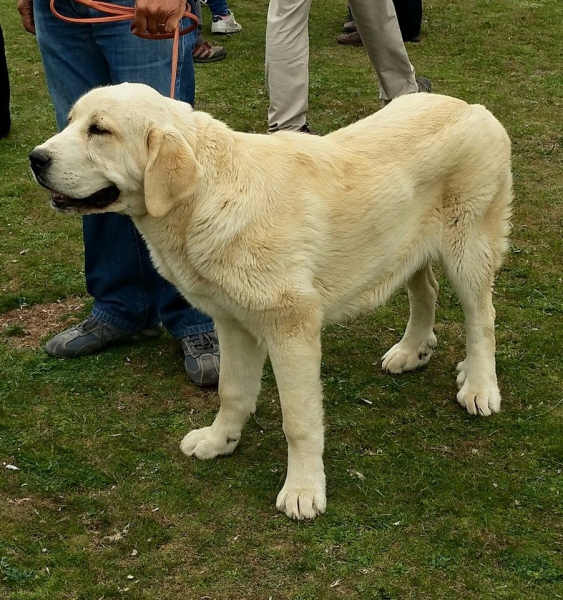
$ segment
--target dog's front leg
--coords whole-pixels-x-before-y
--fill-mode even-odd
[[[185,454],[202,459],[208,459],[232,453],[238,444],[244,424],[255,411],[257,398],[260,391],[262,370],[266,355],[266,346],[257,343],[256,339],[236,322],[228,320],[214,320],[218,336],[221,356],[220,363],[219,394],[221,402],[220,410],[211,426],[191,431],[182,440],[181,449]]]
[[[320,327],[314,331],[300,331],[296,336],[295,331],[290,335],[276,335],[268,341],[268,348],[279,391],[283,418],[283,428],[288,444],[288,463],[286,481],[277,498],[277,508],[291,518],[298,519],[311,519],[325,511],[326,505],[325,477],[322,457],[324,442],[322,396],[320,377],[321,350]]]

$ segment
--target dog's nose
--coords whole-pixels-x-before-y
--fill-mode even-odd
[[[29,155],[30,164],[32,169],[36,174],[48,166],[51,161],[51,156],[47,152],[43,150],[35,149]]]

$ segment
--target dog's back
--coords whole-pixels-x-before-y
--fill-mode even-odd
[[[313,249],[319,293],[324,299],[327,321],[333,321],[380,304],[417,269],[428,260],[446,261],[446,268],[456,268],[468,244],[475,244],[483,227],[488,240],[486,253],[494,270],[498,268],[506,244],[511,197],[510,141],[502,126],[486,108],[444,96],[416,94],[397,99],[376,114],[318,140],[299,144],[295,168],[313,170],[315,177],[301,178],[300,202],[310,207],[307,223],[315,237]]]

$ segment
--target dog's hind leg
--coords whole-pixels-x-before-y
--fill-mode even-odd
[[[497,382],[495,362],[495,333],[494,328],[495,312],[492,301],[493,272],[489,273],[486,277],[475,277],[476,273],[466,273],[461,269],[454,275],[448,274],[450,280],[459,297],[465,316],[466,338],[466,357],[457,367],[458,402],[472,415],[488,416],[500,410],[501,398]]]
[[[265,345],[258,344],[254,337],[234,321],[225,321],[216,319],[215,324],[218,335],[221,354],[219,389],[221,404],[220,409],[212,425],[192,431],[185,436],[181,443],[181,449],[185,454],[202,459],[208,459],[232,453],[238,444],[243,427],[250,416],[256,409],[257,398],[260,391],[262,370],[267,352]]]
[[[418,368],[424,365],[429,361],[437,342],[433,329],[435,317],[435,306],[439,288],[438,284],[433,274],[431,263],[429,261],[411,277],[407,283],[410,308],[410,316],[405,333],[401,341],[393,346],[382,358],[382,369],[392,373],[400,373]]]
[[[452,206],[452,212],[445,217],[448,226],[444,228],[442,259],[445,272],[460,300],[465,316],[466,340],[466,358],[458,366],[457,384],[459,389],[457,400],[470,414],[487,416],[500,410],[501,398],[497,382],[495,359],[495,311],[492,301],[494,278],[506,250],[510,215],[510,205],[512,197],[510,169],[508,165],[492,197],[474,190],[472,195]]]
[[[473,223],[468,230],[459,231],[456,241],[444,249],[443,262],[446,274],[458,296],[464,312],[466,333],[466,357],[457,367],[458,402],[467,409],[470,414],[487,416],[500,410],[501,398],[497,382],[495,359],[495,310],[492,303],[492,293],[495,273],[500,265],[502,254],[506,245],[506,237],[508,212],[506,208],[492,205],[490,211],[481,218],[479,223]]]

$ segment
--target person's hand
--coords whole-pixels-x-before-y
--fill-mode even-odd
[[[17,8],[20,14],[23,27],[26,31],[35,35],[35,28],[33,8],[33,0],[18,0]]]
[[[155,34],[173,33],[185,12],[186,0],[137,0],[135,7],[135,13],[133,23],[131,28],[133,33],[137,35],[146,33]],[[29,1],[27,0],[18,0],[21,1]]]

